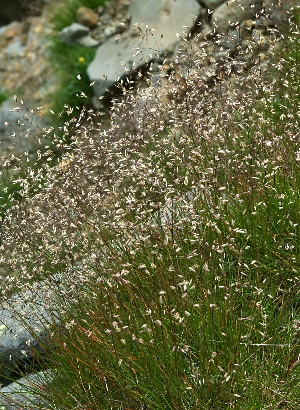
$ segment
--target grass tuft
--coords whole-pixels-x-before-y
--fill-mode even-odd
[[[42,316],[52,349],[44,352],[53,378],[46,377],[47,388],[30,387],[35,399],[44,402],[37,408],[102,410],[113,409],[159,410],[210,409],[295,409],[299,407],[299,333],[300,329],[299,280],[299,218],[300,200],[299,77],[298,73],[299,9],[295,9],[289,32],[281,38],[281,52],[276,52],[278,34],[270,37],[270,64],[264,69],[254,57],[245,70],[245,53],[240,48],[234,56],[223,55],[216,63],[222,74],[206,82],[203,76],[205,57],[202,47],[186,47],[170,73],[161,68],[161,87],[156,89],[149,80],[147,100],[143,100],[145,89],[125,90],[123,97],[113,100],[110,127],[94,129],[92,112],[88,124],[79,124],[60,166],[47,168],[42,188],[31,195],[28,179],[22,180],[24,201],[6,212],[3,224],[0,264],[7,274],[2,280],[3,295],[9,296],[15,289],[30,288],[33,282],[48,292],[51,283],[52,316]],[[224,39],[216,38],[214,52]],[[38,173],[29,174],[33,182],[38,180]],[[186,75],[176,70],[178,66],[185,69]]]

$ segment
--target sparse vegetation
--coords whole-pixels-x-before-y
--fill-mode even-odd
[[[79,114],[83,106],[88,106],[92,103],[88,99],[92,97],[92,89],[86,71],[88,65],[92,60],[95,54],[95,49],[75,45],[71,47],[66,45],[61,41],[60,34],[62,29],[76,22],[76,12],[79,7],[83,6],[95,9],[101,5],[105,4],[106,0],[86,0],[82,1],[76,0],[67,0],[69,1],[59,2],[57,10],[53,15],[52,21],[53,35],[52,35],[49,49],[50,53],[50,60],[53,65],[53,72],[57,80],[57,86],[54,93],[48,96],[49,102],[53,111],[59,116],[59,125],[68,120],[68,108],[63,107],[66,104],[74,110],[74,114]],[[82,80],[77,80],[79,75]]]
[[[56,12],[54,13],[53,20],[53,26],[54,30],[58,33],[64,28],[70,25],[76,21],[76,13],[79,7],[84,6],[92,9],[96,9],[100,6],[104,4],[108,0],[67,0],[63,1],[57,0],[55,2],[59,4],[54,4]]]
[[[79,46],[70,47],[62,43],[60,36],[61,30],[76,21],[76,12],[79,7],[83,6],[95,9],[106,2],[97,0],[73,0],[63,1],[57,0],[51,5],[54,11],[49,13],[52,17],[51,22],[53,33],[50,39],[48,53],[49,63],[53,68],[53,74],[56,79],[56,86],[53,93],[49,93],[44,102],[54,113],[54,115],[49,114],[49,121],[53,128],[47,132],[46,139],[41,136],[42,144],[37,149],[43,152],[42,161],[38,161],[38,165],[33,163],[35,159],[29,158],[28,152],[23,159],[17,159],[13,151],[11,156],[1,163],[0,200],[0,221],[7,209],[11,208],[13,201],[22,199],[20,180],[25,180],[27,174],[31,172],[31,168],[40,173],[42,166],[41,162],[56,165],[63,151],[68,151],[70,142],[69,137],[71,126],[79,116],[83,106],[89,107],[91,103],[92,89],[86,71],[88,65],[92,60],[95,54],[95,49]],[[6,91],[0,89],[0,104],[8,98]],[[20,170],[16,173],[11,172],[14,166]],[[16,90],[16,94],[22,94],[21,90]],[[42,184],[40,179],[38,185]],[[51,140],[48,139],[51,134]]]
[[[235,409],[251,410],[298,409],[300,403],[299,332],[300,328],[299,281],[300,140],[299,135],[299,9],[296,9],[280,53],[275,51],[279,33],[270,34],[272,70],[263,71],[258,60],[246,72],[244,51],[232,58],[225,55],[216,62],[223,71],[229,67],[228,77],[215,78],[214,84],[204,82],[203,48],[186,46],[179,61],[174,62],[173,73],[165,73],[161,66],[161,86],[158,90],[149,81],[148,100],[142,105],[143,90],[124,90],[123,100],[114,100],[110,127],[97,132],[90,112],[90,124],[79,125],[60,167],[43,166],[47,176],[39,193],[27,195],[31,186],[40,184],[41,172],[30,174],[31,182],[22,181],[24,201],[7,212],[4,224],[1,263],[8,276],[1,281],[3,296],[31,284],[59,274],[65,290],[53,283],[54,301],[59,322],[49,321],[49,342],[56,348],[47,352],[52,374],[44,377],[47,388],[26,387],[45,403],[35,407],[61,410],[90,409],[180,410]],[[178,79],[177,66],[187,68],[188,76]],[[223,39],[216,38],[216,47]],[[169,95],[169,102],[161,96]]]

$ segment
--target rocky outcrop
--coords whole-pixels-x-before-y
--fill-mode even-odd
[[[93,47],[99,45],[99,42],[93,38],[89,35],[90,31],[88,27],[84,25],[77,23],[73,23],[73,24],[63,29],[61,33],[61,39],[64,44],[68,46],[72,46],[72,45],[76,44],[88,47]]]
[[[141,68],[162,55],[170,55],[177,47],[181,36],[189,37],[189,32],[216,33],[228,33],[229,40],[225,47],[225,51],[236,47],[239,41],[248,36],[248,41],[251,36],[251,30],[258,27],[256,23],[249,24],[252,20],[256,21],[266,6],[271,12],[274,21],[285,17],[282,7],[270,0],[265,3],[260,0],[205,0],[201,1],[191,0],[183,2],[172,0],[150,0],[142,4],[139,0],[132,0],[129,9],[129,16],[130,20],[127,31],[112,36],[98,47],[95,58],[86,70],[93,85],[95,96],[94,102],[97,108],[97,100],[110,91],[119,79],[131,77]],[[237,27],[241,27],[242,37],[229,32]],[[290,8],[295,0],[288,0]],[[229,45],[230,39],[234,39],[233,43]],[[196,23],[201,23],[201,29]],[[189,41],[194,41],[191,35]],[[246,27],[247,23],[250,27]]]
[[[55,85],[55,80],[51,66],[47,60],[48,56],[47,50],[49,42],[46,36],[50,35],[51,31],[49,24],[48,7],[43,7],[41,15],[29,16],[24,12],[21,21],[14,21],[0,28],[0,84],[1,90],[11,97],[0,105],[0,157],[11,155],[10,146],[14,144],[14,155],[20,155],[28,150],[29,156],[37,152],[36,141],[37,132],[40,133],[43,127],[49,125],[46,117],[48,113],[45,102],[45,97]],[[5,9],[6,5],[15,3],[12,1],[4,1],[5,5],[4,9],[0,6],[0,12]],[[36,107],[46,107],[42,114]],[[13,98],[15,94],[19,98],[16,103]],[[39,5],[43,6],[45,2],[38,0]]]
[[[156,0],[152,0],[142,3],[138,0],[132,0],[129,11],[131,16],[129,31],[119,38],[117,35],[112,37],[98,48],[95,58],[89,66],[87,71],[94,88],[95,95],[99,97],[105,94],[107,90],[113,86],[116,80],[131,72],[133,68],[138,69],[159,55],[172,52],[179,41],[177,34],[182,32],[183,26],[186,26],[186,32],[191,31],[201,11],[201,5],[195,0],[188,0],[184,2],[180,2],[173,0],[166,1]]]

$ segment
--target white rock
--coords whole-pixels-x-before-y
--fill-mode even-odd
[[[99,45],[99,42],[93,38],[89,35],[85,36],[84,36],[76,40],[76,44],[87,47],[95,47]]]
[[[117,31],[117,27],[115,26],[112,26],[108,27],[104,29],[104,33],[105,37],[110,37],[114,35],[114,33],[115,35]]]
[[[195,19],[200,13],[201,7],[196,0],[187,0],[183,1],[171,0],[149,0],[145,2],[138,0],[132,0],[130,7],[131,19],[130,28],[132,35],[128,35],[121,38],[117,42],[117,35],[109,39],[98,48],[95,58],[89,66],[87,71],[91,82],[94,82],[94,92],[97,97],[104,95],[107,89],[112,87],[116,80],[123,77],[132,71],[133,63],[138,68],[145,65],[146,61],[151,61],[156,55],[169,52],[172,52],[179,40],[177,33],[181,34],[184,29],[187,33],[193,28]]]
[[[77,41],[83,37],[87,36],[89,34],[90,30],[89,28],[81,24],[77,23],[74,23],[69,26],[64,28],[61,33],[61,39],[63,43],[69,46],[73,45],[73,44],[77,43]]]
[[[24,52],[25,45],[22,43],[18,37],[15,37],[11,43],[6,47],[5,52],[6,50],[6,55],[10,57],[17,56],[23,56]]]

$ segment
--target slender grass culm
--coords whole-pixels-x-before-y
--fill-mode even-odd
[[[50,287],[54,294],[55,314],[44,317],[44,325],[49,335],[45,352],[49,373],[45,372],[43,387],[32,384],[25,388],[36,397],[28,408],[71,410],[129,409],[134,410],[238,410],[297,409],[300,405],[299,331],[300,327],[299,282],[300,139],[299,134],[299,8],[295,8],[284,33],[271,28],[268,39],[270,45],[267,65],[263,66],[259,54],[247,60],[248,49],[240,48],[234,56],[223,54],[209,56],[203,51],[206,40],[199,35],[194,42],[200,47],[191,47],[187,41],[167,72],[160,66],[160,88],[153,87],[149,73],[147,95],[152,97],[141,107],[144,88],[130,89],[112,102],[110,126],[96,132],[92,125],[93,115],[72,137],[72,150],[63,157],[63,166],[46,168],[46,179],[35,195],[27,195],[27,183],[23,181],[22,199],[6,211],[2,229],[1,268],[8,273],[2,280],[3,298],[16,290],[41,286]],[[204,78],[207,57],[215,58],[219,75],[208,81]],[[214,34],[215,54],[225,41],[223,37]]]

